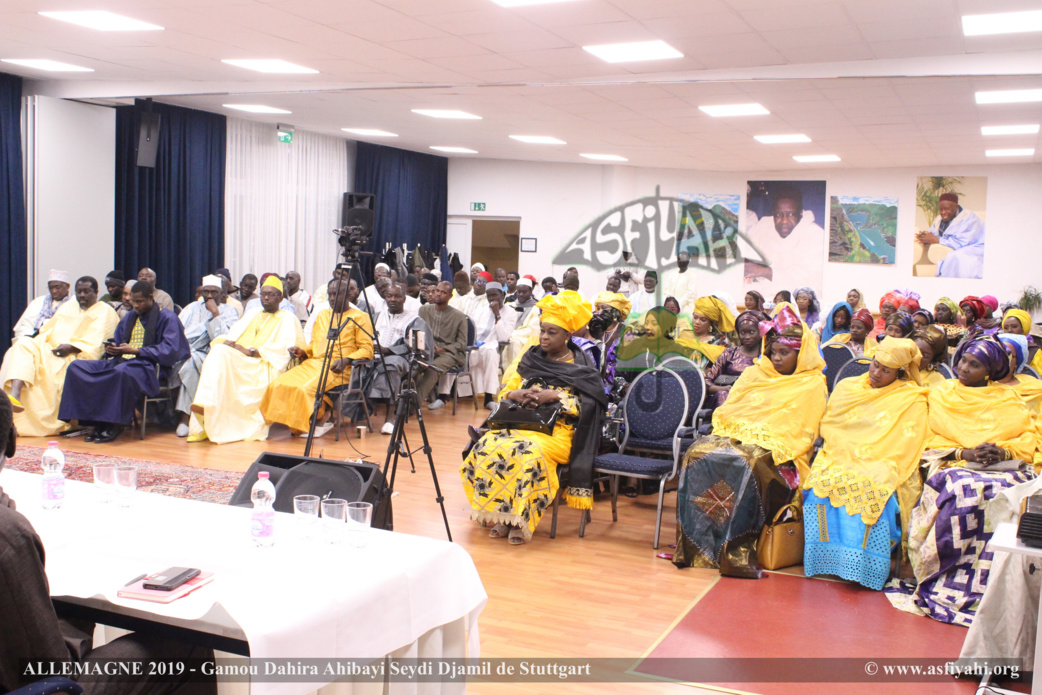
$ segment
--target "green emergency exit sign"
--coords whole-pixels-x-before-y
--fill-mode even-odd
[[[293,132],[283,131],[278,131],[278,141],[281,143],[292,143],[293,139]]]
[[[486,211],[486,203],[482,202],[472,202],[470,207],[471,211],[478,211],[482,212]]]

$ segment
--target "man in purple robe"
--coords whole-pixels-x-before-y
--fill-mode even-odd
[[[113,441],[121,434],[123,427],[131,423],[135,410],[144,395],[157,396],[160,391],[159,375],[168,375],[171,370],[190,356],[190,348],[181,323],[174,312],[160,307],[153,299],[154,288],[148,281],[137,281],[131,292],[131,300],[134,310],[122,319],[116,329],[114,341],[105,346],[106,359],[94,361],[75,361],[68,369],[58,417],[64,421],[78,420],[80,424],[94,428],[87,434],[86,441],[105,443]]]

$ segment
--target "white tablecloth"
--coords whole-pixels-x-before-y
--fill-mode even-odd
[[[137,492],[130,508],[101,503],[95,486],[68,480],[64,505],[61,510],[43,510],[40,504],[40,476],[5,469],[0,475],[0,486],[17,501],[19,511],[31,521],[44,542],[51,595],[99,599],[153,613],[158,617],[221,624],[231,618],[248,640],[252,657],[285,659],[312,658],[373,659],[405,649],[431,630],[464,619],[468,629],[468,655],[453,653],[445,657],[479,656],[477,617],[488,598],[470,556],[459,546],[449,542],[373,529],[364,549],[326,543],[319,528],[316,539],[303,540],[300,520],[289,514],[276,514],[276,544],[270,548],[254,548],[249,532],[250,510]],[[132,578],[171,566],[195,567],[216,573],[214,583],[168,605],[117,598],[116,591]],[[295,695],[315,690],[320,684],[253,683],[253,693]],[[224,633],[234,635],[234,624]]]

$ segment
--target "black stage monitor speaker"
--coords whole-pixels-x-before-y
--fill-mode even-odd
[[[368,226],[367,232],[371,230],[373,214],[375,210],[375,195],[368,193],[359,193],[345,192],[343,196],[341,227],[356,226],[354,225]]]
[[[250,494],[259,472],[267,471],[276,490],[275,511],[293,513],[293,497],[305,494],[315,495],[323,499],[337,498],[358,502],[369,502],[373,504],[372,527],[393,530],[393,518],[389,496],[378,500],[379,490],[389,492],[383,482],[383,477],[380,467],[375,464],[363,462],[346,462],[284,454],[264,452],[250,467],[241,480],[228,504],[235,506],[251,506]]]
[[[150,104],[141,114],[136,164],[140,167],[154,168],[156,164],[161,119],[159,114],[153,113]]]

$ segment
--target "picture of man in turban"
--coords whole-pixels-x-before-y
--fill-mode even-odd
[[[982,278],[985,231],[984,221],[975,213],[962,207],[957,194],[944,192],[939,198],[939,213],[929,231],[917,231],[916,240],[922,244],[941,244],[953,250],[938,263],[936,277]]]

